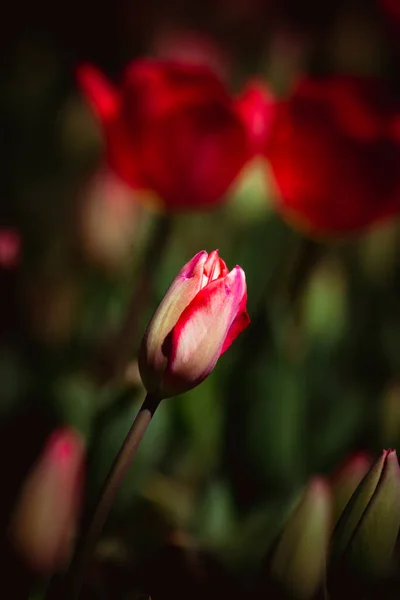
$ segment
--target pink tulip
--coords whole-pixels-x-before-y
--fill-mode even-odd
[[[142,379],[147,391],[165,398],[190,390],[204,380],[212,371],[221,355],[227,350],[234,340],[250,323],[246,310],[247,292],[245,274],[238,265],[229,272],[225,263],[218,255],[218,251],[208,253],[202,250],[186,264],[174,280],[150,322],[144,336],[139,357],[139,366]]]
[[[60,569],[68,559],[78,520],[84,457],[84,443],[79,433],[69,428],[63,428],[54,432],[48,440],[42,453],[23,484],[11,521],[9,535],[16,550],[35,572],[48,573]]]

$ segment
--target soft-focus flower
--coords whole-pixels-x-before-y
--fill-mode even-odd
[[[142,205],[135,197],[135,192],[112,171],[108,169],[100,169],[88,180],[87,185],[83,187],[79,204],[79,221],[78,225],[83,251],[89,261],[109,271],[117,270],[129,264],[134,246],[135,239],[141,220]]]
[[[323,583],[331,528],[331,498],[329,484],[322,477],[315,477],[309,483],[299,504],[290,517],[286,524],[273,556],[271,567],[271,575],[284,586],[294,598],[305,599],[312,598]]]
[[[143,60],[133,61],[126,70],[120,89],[115,89],[97,69],[89,65],[83,65],[78,70],[78,82],[103,126],[106,139],[108,162],[121,178],[134,187],[149,189],[157,194],[169,210],[180,209],[195,209],[214,205],[222,199],[245,163],[247,156],[247,141],[243,125],[235,111],[234,102],[222,83],[212,71],[204,66],[157,60]]]
[[[361,229],[398,212],[400,208],[400,144],[398,138],[396,122],[399,106],[380,79],[337,76],[323,79],[303,78],[289,98],[277,105],[269,137],[267,154],[279,196],[278,209],[291,220],[316,234],[340,234]]]
[[[144,336],[139,357],[139,366],[142,379],[147,391],[165,397],[173,396],[195,387],[211,373],[218,359],[229,347],[235,339],[249,324],[249,318],[246,311],[247,293],[245,274],[238,265],[229,272],[225,263],[218,255],[218,251],[208,253],[202,250],[186,264],[174,280],[150,322]]]
[[[249,81],[236,101],[236,107],[242,119],[248,135],[251,155],[264,155],[266,150],[270,127],[273,116],[275,104],[274,98],[271,92],[265,84],[260,80]]]
[[[352,497],[340,519],[335,530],[332,543],[334,558],[344,560],[372,574],[380,575],[389,569],[400,526],[400,468],[395,450],[384,450],[378,460],[361,482]]]
[[[84,454],[84,445],[81,436],[73,429],[63,428],[54,432],[47,441],[42,453],[28,475],[22,487],[11,522],[9,534],[12,542],[18,552],[36,572],[50,572],[61,568],[68,559],[77,524],[81,494]]]
[[[15,230],[11,228],[2,228],[0,231],[0,268],[9,269],[16,267],[20,259],[21,249],[21,239],[19,233]]]
[[[349,457],[338,469],[334,474],[332,478],[333,512],[334,517],[333,519],[335,525],[351,497],[366,474],[372,465],[372,461],[370,456],[364,452],[359,452]]]

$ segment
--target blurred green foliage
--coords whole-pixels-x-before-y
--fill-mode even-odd
[[[261,161],[250,165],[223,205],[209,213],[171,216],[172,231],[154,272],[154,292],[140,318],[139,336],[176,272],[196,251],[218,249],[229,267],[240,263],[247,276],[251,327],[240,337],[202,385],[183,396],[164,401],[151,424],[112,510],[97,557],[106,568],[95,576],[110,590],[119,577],[122,582],[115,598],[134,598],[123,590],[147,585],[136,575],[129,575],[132,563],[142,565],[142,573],[149,573],[141,561],[150,557],[155,573],[162,548],[177,539],[188,554],[194,548],[217,562],[220,568],[246,581],[257,570],[295,500],[311,475],[328,474],[353,450],[364,449],[376,454],[386,445],[396,446],[400,440],[400,395],[398,389],[400,361],[400,312],[399,223],[391,222],[349,240],[334,243],[309,240],[286,225],[275,211],[266,164]],[[83,187],[101,158],[100,134],[74,85],[72,67],[59,48],[30,37],[11,48],[9,67],[3,74],[0,116],[4,132],[1,151],[4,174],[2,196],[7,198],[4,222],[18,228],[22,240],[21,261],[13,268],[4,270],[0,375],[3,486],[10,489],[1,500],[4,528],[19,486],[50,430],[62,422],[71,424],[83,433],[89,447],[85,502],[90,507],[144,396],[133,361],[133,376],[102,384],[93,370],[108,342],[117,333],[140,275],[141,264],[156,216],[142,206],[129,261],[113,270],[103,268],[83,249],[80,225]],[[361,53],[344,52],[332,27],[330,60],[340,64],[345,54],[356,62]],[[275,54],[262,72],[277,72],[277,85],[294,59],[289,55],[277,65]],[[239,61],[236,75],[251,72],[248,54]],[[341,41],[344,45],[357,36],[344,32]],[[171,563],[171,573],[183,573],[184,567]],[[133,351],[140,339],[132,340]]]

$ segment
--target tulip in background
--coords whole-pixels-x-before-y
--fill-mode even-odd
[[[318,590],[323,587],[331,528],[331,496],[329,484],[322,477],[314,477],[308,484],[299,504],[295,509],[286,524],[273,556],[271,566],[271,575],[295,598],[306,600],[312,598]]]
[[[353,455],[346,460],[344,464],[340,466],[334,474],[331,481],[332,486],[333,508],[333,524],[336,524],[353,494],[364,477],[372,465],[371,457],[367,453],[360,452]]]
[[[54,432],[47,441],[42,453],[28,475],[21,489],[11,521],[9,535],[12,542],[17,551],[35,572],[50,573],[63,567],[69,556],[78,521],[81,496],[84,456],[84,443],[79,433],[69,428],[63,428]]]
[[[395,98],[383,80],[350,76],[336,76],[320,79],[304,78],[298,84],[289,98],[277,104],[268,139],[267,152],[279,199],[276,205],[285,217],[314,234],[340,235],[365,228],[400,211],[400,184],[398,175],[400,168],[400,145],[396,122],[399,116],[400,100]]]
[[[236,108],[244,124],[249,139],[250,157],[260,155],[265,155],[269,133],[275,109],[275,100],[273,94],[262,80],[250,80],[246,85],[241,94],[236,100]]]
[[[19,234],[14,228],[0,228],[0,269],[12,269],[16,267],[20,261],[21,257],[21,239]]]
[[[343,560],[369,574],[379,576],[385,574],[390,567],[400,525],[400,468],[395,450],[384,450],[378,460],[361,482],[342,515],[334,532],[332,544],[332,555],[335,560]]]
[[[211,373],[218,359],[229,347],[234,340],[249,324],[249,318],[246,310],[247,294],[245,274],[238,265],[229,272],[225,263],[218,255],[218,251],[214,251],[209,254],[203,250],[193,257],[181,270],[171,285],[148,326],[142,344],[139,357],[139,366],[142,379],[148,392],[164,398],[188,391],[200,383]]]
[[[84,254],[88,261],[110,272],[123,268],[130,264],[132,260],[132,255],[140,228],[142,212],[142,206],[135,196],[135,192],[130,189],[124,182],[109,169],[100,169],[91,177],[82,191],[79,206],[79,221],[78,225]]]
[[[135,188],[150,190],[157,195],[167,210],[197,209],[212,206],[221,201],[231,185],[240,172],[248,157],[248,147],[246,135],[242,122],[236,112],[233,99],[215,74],[205,66],[168,61],[144,59],[133,61],[126,69],[121,86],[117,90],[94,66],[82,65],[77,74],[79,85],[101,123],[104,131],[108,164],[123,180]]]

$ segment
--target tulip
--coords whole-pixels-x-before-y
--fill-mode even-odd
[[[89,65],[83,65],[77,70],[78,81],[82,90],[102,124],[105,136],[108,164],[122,179],[135,188],[150,190],[160,198],[167,210],[195,209],[212,206],[221,201],[242,168],[248,155],[246,134],[242,123],[235,110],[233,99],[215,74],[205,66],[168,61],[143,59],[134,61],[127,67],[120,89],[115,89],[97,69]]]
[[[0,228],[0,269],[11,269],[16,267],[20,261],[21,257],[21,239],[19,233],[14,228]]]
[[[242,119],[248,135],[250,151],[251,155],[264,155],[266,150],[270,127],[273,117],[275,102],[272,94],[265,84],[261,81],[254,80],[248,82],[241,94],[236,101],[236,107],[239,114]]]
[[[148,392],[165,398],[187,391],[200,383],[211,373],[218,359],[228,348],[234,340],[249,324],[249,318],[246,311],[247,294],[245,276],[243,271],[238,265],[229,272],[225,263],[218,255],[218,251],[208,253],[202,250],[186,264],[174,280],[150,322],[144,336],[139,356],[139,368],[143,382]]]
[[[81,239],[82,248],[88,260],[110,272],[126,267],[131,259],[135,245],[135,240],[141,220],[142,205],[134,197],[134,192],[110,170],[98,170],[90,179],[82,191],[79,206],[79,231]]]
[[[400,208],[400,147],[397,124],[400,104],[395,102],[388,89],[380,79],[343,76],[321,79],[306,78],[300,81],[290,97],[276,106],[267,146],[267,154],[278,195],[277,206],[284,216],[312,234],[337,236],[368,227],[399,212]]]
[[[363,452],[358,452],[347,459],[345,463],[341,465],[332,478],[332,485],[334,524],[336,524],[351,497],[366,474],[372,465],[371,457]]]
[[[62,568],[69,556],[73,538],[77,526],[81,492],[81,485],[84,456],[84,445],[81,437],[75,430],[64,428],[56,431],[50,436],[39,458],[30,471],[21,489],[11,521],[9,535],[12,544],[34,571],[42,573],[48,573]]]
[[[336,527],[333,538],[333,555],[336,560],[340,559],[350,563],[372,574],[380,575],[386,572],[390,565],[400,526],[400,469],[395,450],[384,450],[378,460],[361,482],[346,508]]]
[[[299,504],[290,517],[284,529],[273,556],[271,566],[271,574],[293,597],[305,600],[313,597],[323,583],[324,579],[331,525],[331,499],[329,486],[323,478],[315,477],[309,483]]]

